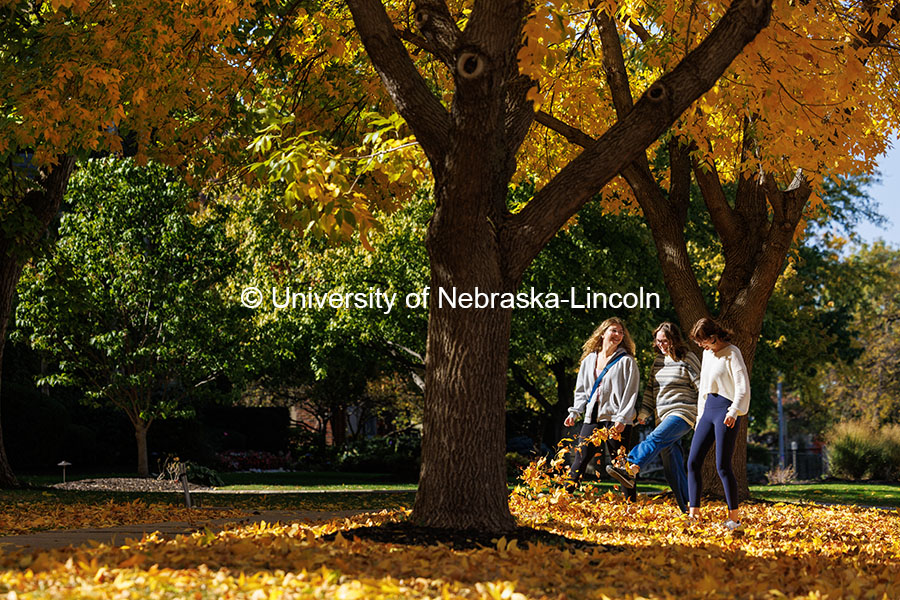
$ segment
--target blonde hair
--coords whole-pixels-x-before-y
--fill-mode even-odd
[[[583,345],[583,353],[580,359],[581,362],[590,354],[601,349],[603,341],[603,335],[607,329],[613,325],[618,325],[624,330],[623,338],[618,347],[624,348],[627,353],[634,356],[635,352],[635,345],[623,320],[617,317],[610,317],[602,322],[585,342]]]

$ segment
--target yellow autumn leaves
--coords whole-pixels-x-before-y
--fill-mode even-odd
[[[520,524],[599,544],[585,549],[526,544],[501,537],[492,547],[458,552],[445,546],[411,546],[355,540],[347,530],[405,518],[405,511],[389,511],[321,524],[255,525],[214,533],[207,531],[165,542],[151,535],[130,546],[48,551],[29,555],[0,554],[0,593],[13,598],[77,597],[90,598],[509,598],[626,598],[712,598],[801,599],[873,598],[879,600],[900,598],[900,512],[873,509],[775,504],[748,504],[745,511],[745,532],[735,535],[716,524],[725,517],[725,506],[710,505],[710,521],[699,526],[687,524],[673,504],[654,500],[628,505],[615,496],[590,494],[580,497],[554,493],[532,499],[513,493],[510,504]],[[333,541],[323,541],[322,536],[340,531]]]
[[[201,520],[236,517],[243,515],[246,511],[230,508],[195,510],[164,503],[148,503],[138,500],[131,502],[117,502],[112,500],[99,504],[93,504],[80,502],[65,504],[50,500],[0,504],[0,536],[13,535],[52,529],[72,529],[117,526],[127,524],[154,523],[173,521],[195,522]]]

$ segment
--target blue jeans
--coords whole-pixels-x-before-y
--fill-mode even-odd
[[[669,454],[663,457],[666,474],[678,504],[682,511],[686,513],[688,485],[683,453],[681,448],[680,441],[692,428],[685,420],[678,416],[672,415],[667,417],[652,431],[648,437],[632,449],[628,456],[629,462],[642,468],[660,453]]]

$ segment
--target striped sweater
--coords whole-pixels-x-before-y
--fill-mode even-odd
[[[657,425],[670,415],[678,415],[693,427],[697,417],[698,390],[700,381],[701,364],[695,354],[689,351],[682,361],[676,361],[667,355],[658,354],[653,364],[649,381],[645,387],[638,419],[645,419],[655,413],[657,417]]]

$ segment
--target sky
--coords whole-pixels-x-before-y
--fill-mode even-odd
[[[870,189],[870,194],[879,204],[878,211],[891,221],[886,224],[884,230],[869,223],[860,225],[859,232],[863,241],[871,243],[881,238],[893,246],[900,248],[900,140],[895,139],[891,150],[879,160],[879,169],[881,173],[881,184],[874,186]]]

